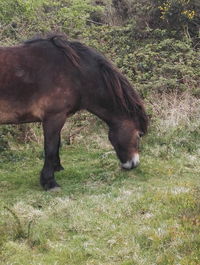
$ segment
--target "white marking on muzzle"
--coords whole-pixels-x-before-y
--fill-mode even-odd
[[[131,169],[132,167],[132,160],[127,161],[126,163],[122,163],[122,167],[125,169]]]
[[[139,154],[137,153],[133,156],[132,161],[135,167],[136,166],[138,165],[140,161],[139,158]]]
[[[127,161],[126,163],[122,163],[122,167],[125,169],[130,169],[137,166],[139,163],[139,154],[138,153],[134,154],[134,155],[131,160]]]

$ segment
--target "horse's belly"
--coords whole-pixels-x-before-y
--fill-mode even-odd
[[[27,108],[25,109],[21,107],[11,106],[13,105],[9,102],[4,100],[0,100],[0,124],[15,124],[27,122],[33,122],[40,121],[40,119],[31,109]]]
[[[0,124],[7,124],[16,123],[16,118],[14,114],[10,114],[3,112],[0,111]]]
[[[14,123],[16,119],[16,113],[10,110],[10,105],[7,101],[3,100],[0,100],[0,124],[12,123],[12,122]]]

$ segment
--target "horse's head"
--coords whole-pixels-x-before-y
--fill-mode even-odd
[[[131,169],[136,167],[139,163],[139,146],[140,138],[145,133],[138,129],[137,125],[134,121],[130,120],[126,120],[124,121],[120,121],[116,122],[110,126],[109,135],[109,139],[112,144],[114,147],[118,157],[121,162],[122,166],[122,168],[127,169]]]

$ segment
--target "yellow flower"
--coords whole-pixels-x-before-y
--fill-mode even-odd
[[[185,15],[188,19],[192,20],[194,17],[196,15],[194,10],[184,10],[184,12],[183,10],[181,14]]]

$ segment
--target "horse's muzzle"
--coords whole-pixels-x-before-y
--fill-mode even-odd
[[[135,154],[134,155],[130,161],[129,159],[126,163],[122,163],[122,168],[128,170],[135,168],[139,165],[139,154],[137,153]]]

